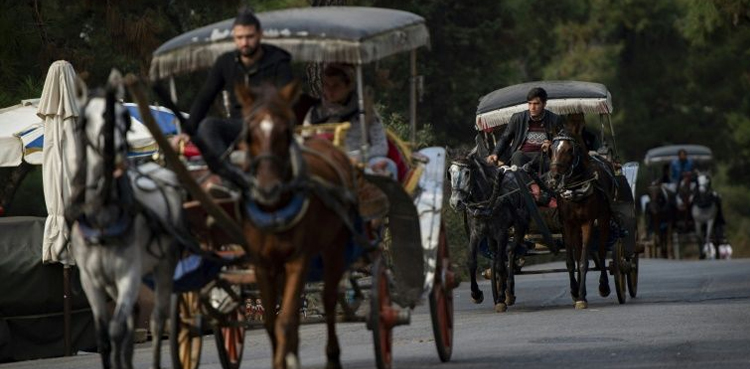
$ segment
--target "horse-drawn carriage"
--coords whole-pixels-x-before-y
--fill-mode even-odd
[[[649,183],[646,194],[641,197],[641,206],[647,231],[647,240],[648,256],[680,259],[684,251],[682,246],[697,238],[700,257],[710,256],[712,247],[708,249],[704,246],[714,243],[724,246],[728,245],[724,236],[724,221],[718,198],[711,199],[707,197],[716,196],[710,186],[710,174],[713,163],[712,150],[706,146],[693,144],[661,146],[648,150],[643,160],[644,166],[648,169]],[[706,197],[703,206],[697,206],[697,199]],[[679,154],[682,150],[685,154],[684,158],[685,164],[681,164]],[[696,228],[695,215],[699,221]],[[679,168],[687,164],[683,171]]]
[[[585,287],[574,279],[574,265],[577,260],[579,275],[586,276],[588,249],[600,251],[594,258],[596,269],[601,271],[600,294],[609,294],[605,271],[613,275],[619,303],[625,303],[628,289],[631,297],[636,297],[638,276],[638,252],[635,240],[636,233],[635,210],[633,199],[638,163],[620,164],[610,115],[612,111],[611,95],[605,86],[597,83],[570,81],[541,81],[521,84],[499,89],[481,98],[476,114],[477,145],[468,156],[454,160],[449,170],[453,190],[451,205],[463,211],[467,232],[470,236],[472,296],[475,302],[480,303],[483,297],[476,284],[476,250],[493,261],[489,272],[496,310],[503,311],[515,301],[513,275],[529,273],[569,272],[571,281],[571,292],[577,308],[585,308]],[[555,135],[549,153],[541,154],[538,166],[503,166],[498,170],[484,161],[497,142],[499,135],[506,129],[512,115],[527,110],[527,94],[533,87],[543,87],[548,95],[546,109],[567,118],[564,129]],[[524,258],[541,254],[556,253],[564,245],[568,253],[567,269],[523,271]],[[582,231],[566,217],[566,208],[587,204],[593,199],[606,205],[606,216],[593,214],[587,221],[593,232]],[[602,133],[597,137],[590,133],[590,127],[584,126],[584,114],[598,114]],[[513,229],[508,232],[492,233],[492,226]],[[544,197],[545,186],[556,195],[551,200]],[[611,250],[611,261],[607,267],[603,257],[607,250]],[[596,208],[595,203],[581,210],[584,214]],[[543,168],[549,159],[550,173],[545,174]],[[618,221],[609,222],[611,212]],[[511,207],[503,216],[503,207]]]
[[[390,134],[393,160],[405,165],[406,173],[399,179],[364,173],[363,178],[386,194],[389,205],[385,220],[371,227],[356,215],[345,222],[351,237],[346,246],[346,265],[358,265],[357,270],[343,279],[350,285],[345,289],[336,287],[337,300],[348,318],[367,322],[367,328],[373,331],[377,368],[390,368],[392,358],[392,328],[410,322],[410,311],[426,297],[429,301],[437,350],[442,361],[449,361],[452,350],[453,315],[452,290],[455,286],[441,214],[445,158],[445,149],[437,147],[424,148],[412,155],[411,148]],[[263,277],[250,247],[244,245],[206,210],[206,202],[195,201],[185,204],[190,224],[203,249],[183,259],[177,268],[172,308],[170,341],[174,368],[196,368],[199,364],[204,326],[212,326],[223,368],[239,368],[243,352],[245,330],[254,323],[246,319],[245,300],[258,298],[258,287]],[[263,28],[263,42],[278,46],[290,52],[294,61],[318,63],[347,63],[355,66],[360,121],[310,128],[317,132],[328,127],[335,142],[349,124],[365,124],[363,65],[403,52],[411,53],[412,86],[411,93],[411,125],[416,125],[416,50],[429,44],[429,33],[423,18],[407,12],[386,9],[347,7],[324,7],[281,10],[257,14]],[[151,79],[162,79],[210,67],[218,55],[233,48],[230,19],[179,36],[161,46],[153,55]],[[221,207],[232,221],[250,223],[266,234],[293,233],[296,220],[307,202],[292,200],[288,206],[270,213],[252,200],[213,184],[211,201]],[[348,193],[342,185],[320,184],[308,177],[299,181],[309,192],[332,208],[338,207],[337,196]],[[320,258],[314,258],[307,270],[306,282],[320,282],[331,265],[322,266]],[[269,294],[261,292],[266,314],[277,302],[268,300]],[[369,294],[369,306],[364,315],[356,309],[366,298]],[[300,145],[300,157],[312,151],[306,141]],[[328,324],[333,324],[334,312],[326,310]],[[363,156],[367,149],[366,136],[361,145]],[[251,111],[245,118],[248,123],[253,115]],[[197,165],[194,175],[204,169]],[[249,154],[244,160],[255,160]],[[313,169],[308,158],[307,169]],[[317,237],[314,232],[307,237]]]

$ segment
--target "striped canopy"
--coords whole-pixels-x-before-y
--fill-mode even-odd
[[[20,165],[22,160],[30,164],[37,165],[42,165],[42,151],[44,140],[44,127],[41,119],[37,115],[38,98],[30,100],[25,100],[20,104],[6,108],[0,110],[0,167],[11,167]],[[129,157],[139,157],[153,154],[157,148],[154,140],[142,121],[136,105],[131,103],[124,103],[132,118],[131,129],[127,136],[130,147]],[[177,125],[174,114],[165,107],[151,106],[150,111],[163,132],[167,135],[177,134]]]

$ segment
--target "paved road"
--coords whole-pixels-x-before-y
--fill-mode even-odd
[[[596,292],[597,274],[589,274],[590,297],[588,311],[575,311],[567,290],[567,276],[563,274],[519,276],[517,282],[518,303],[503,314],[495,313],[488,299],[480,306],[469,301],[468,283],[463,283],[456,292],[456,327],[453,361],[441,365],[435,352],[428,311],[424,306],[416,309],[410,326],[397,328],[394,333],[394,367],[399,368],[447,369],[452,368],[678,368],[706,367],[713,368],[750,368],[750,260],[716,261],[680,261],[646,260],[641,263],[639,297],[619,306],[614,295],[602,299]],[[339,337],[343,347],[343,363],[346,368],[374,368],[372,337],[362,324],[339,324]],[[320,368],[324,366],[325,331],[323,325],[308,325],[301,328],[301,359],[304,368]],[[98,355],[80,354],[76,357],[41,360],[1,365],[0,368],[51,369],[99,368]],[[265,334],[260,331],[249,331],[243,368],[269,368],[269,348]],[[202,368],[216,369],[220,368],[211,336],[205,339]],[[149,347],[139,347],[136,352],[135,368],[149,368]],[[489,282],[483,280],[481,286],[489,297]],[[562,268],[562,263],[554,263],[543,267]],[[166,349],[164,367],[171,367]]]

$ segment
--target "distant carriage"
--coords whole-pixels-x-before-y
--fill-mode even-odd
[[[455,286],[441,214],[445,150],[438,147],[425,148],[412,155],[410,147],[393,134],[388,134],[393,156],[405,169],[399,181],[367,174],[366,178],[386,193],[390,207],[385,228],[387,243],[380,242],[374,250],[354,247],[353,254],[365,254],[364,265],[346,279],[351,287],[340,293],[339,302],[347,318],[365,321],[373,333],[377,368],[390,368],[392,358],[392,328],[409,322],[409,310],[428,297],[437,348],[441,361],[449,361],[452,351],[453,321],[452,290]],[[349,7],[324,7],[291,9],[256,14],[265,29],[263,41],[288,50],[296,61],[349,63],[355,65],[357,88],[360,104],[360,121],[326,126],[314,126],[315,130],[330,129],[330,137],[337,142],[349,124],[365,124],[362,65],[402,52],[411,52],[411,69],[416,74],[416,49],[429,43],[429,34],[423,18],[407,12],[385,9]],[[180,287],[180,278],[176,281],[180,292],[173,299],[171,344],[173,361],[175,368],[197,368],[200,362],[201,333],[206,323],[213,326],[222,367],[239,368],[244,348],[245,329],[254,324],[245,319],[247,308],[252,313],[261,306],[256,302],[248,305],[245,301],[257,297],[252,260],[224,267],[214,258],[202,258],[192,254],[178,266],[179,277],[189,279],[209,267],[211,273],[196,284]],[[233,47],[230,31],[232,19],[189,32],[165,43],[155,52],[151,70],[152,78],[161,79],[210,67],[217,56]],[[245,254],[207,215],[200,202],[186,203],[192,226],[207,252],[227,258],[241,260]],[[246,217],[236,194],[225,193],[223,198],[213,198],[235,219]],[[369,316],[360,316],[357,309],[365,295],[369,296]],[[416,124],[416,90],[411,90],[411,124]],[[311,283],[321,274],[320,265],[314,264],[310,266]]]
[[[605,245],[597,245],[611,251],[611,262],[607,265],[597,265],[597,271],[605,267],[614,278],[618,301],[624,304],[628,289],[631,297],[636,297],[640,246],[636,242],[635,208],[633,198],[638,169],[638,164],[634,162],[620,164],[614,133],[610,118],[613,107],[610,93],[603,84],[573,81],[539,81],[510,86],[492,92],[480,98],[474,127],[478,130],[476,156],[483,160],[497,142],[498,134],[504,130],[513,114],[528,109],[526,95],[532,87],[543,87],[548,93],[547,109],[562,116],[573,114],[598,114],[601,129],[600,134],[594,138],[598,143],[596,151],[589,154],[614,165],[613,179],[616,184],[615,210],[622,218],[622,229],[614,231]],[[556,272],[569,272],[565,269],[537,271],[523,271],[524,258],[558,251],[563,245],[562,227],[556,214],[554,201],[544,206],[538,204],[538,190],[519,183],[518,190],[522,193],[531,212],[532,225],[524,240],[526,247],[516,250],[516,260],[509,261],[516,274]],[[493,295],[497,295],[502,287],[495,267],[497,263],[493,262],[490,274]],[[504,172],[534,172],[528,174],[539,174],[538,168],[525,168],[505,167]],[[488,247],[485,239],[482,250],[485,256],[491,259],[498,257]],[[487,204],[466,204],[469,209],[472,205],[481,207]],[[508,158],[510,153],[501,153],[501,157]],[[454,161],[453,165],[465,165]]]
[[[653,148],[648,151],[643,160],[644,166],[647,170],[649,185],[647,193],[641,197],[641,203],[648,239],[647,245],[652,256],[661,256],[678,259],[684,256],[686,245],[692,245],[697,237],[692,212],[693,200],[699,185],[697,179],[699,173],[710,174],[714,165],[712,151],[709,147],[693,144],[670,145]],[[670,177],[670,164],[677,159],[679,150],[685,150],[688,158],[694,162],[693,172],[685,175],[675,184]],[[717,244],[726,244],[724,237],[724,219],[719,215],[720,219],[717,225],[718,231],[714,233]],[[699,254],[703,255],[703,250],[699,247]]]

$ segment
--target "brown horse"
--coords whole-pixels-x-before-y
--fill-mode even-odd
[[[675,208],[669,192],[659,180],[651,184],[647,189],[649,201],[645,211],[648,215],[649,223],[654,243],[651,257],[663,257],[673,259],[674,255],[672,248],[672,235],[675,216]]]
[[[264,310],[265,327],[272,343],[274,368],[298,367],[298,335],[300,299],[311,259],[321,254],[324,266],[323,277],[324,286],[323,297],[328,334],[326,351],[328,368],[340,368],[340,348],[335,331],[335,310],[338,283],[346,269],[345,248],[351,236],[351,218],[356,210],[354,170],[347,156],[328,141],[319,139],[309,139],[302,145],[297,142],[294,133],[294,113],[290,106],[298,91],[297,83],[293,83],[279,90],[268,87],[255,92],[238,86],[237,95],[243,106],[245,136],[238,147],[246,153],[245,169],[250,186],[250,199],[245,199],[247,210],[243,228],[255,267]],[[282,307],[277,317],[275,307],[278,301]],[[294,206],[298,206],[298,211],[289,211]]]
[[[569,273],[571,293],[576,309],[587,309],[586,290],[586,274],[588,270],[589,251],[596,241],[594,237],[598,228],[598,254],[594,255],[596,264],[600,269],[599,292],[604,298],[610,294],[605,260],[610,220],[612,215],[609,202],[614,196],[614,182],[611,176],[611,166],[600,160],[591,160],[582,139],[583,123],[574,121],[553,139],[551,149],[551,162],[547,185],[557,193],[560,215],[563,225],[563,234],[567,257],[566,264]],[[576,260],[578,273],[575,277]]]

